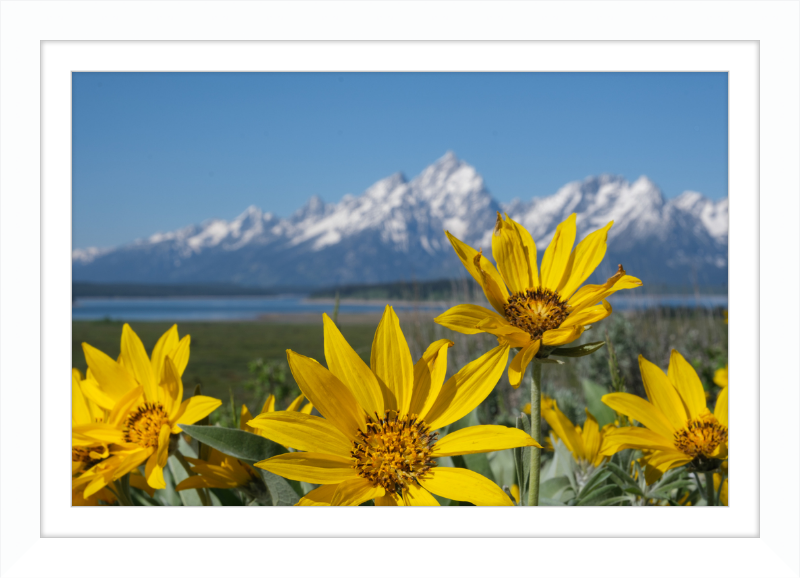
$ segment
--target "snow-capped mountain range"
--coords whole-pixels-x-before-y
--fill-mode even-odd
[[[531,231],[541,256],[558,223],[575,211],[579,238],[615,219],[609,235],[608,252],[595,278],[601,280],[615,271],[618,263],[645,282],[674,285],[727,283],[728,200],[712,201],[691,190],[667,201],[657,186],[644,175],[632,183],[619,176],[603,175],[569,183],[552,195],[501,205],[492,197],[477,169],[449,152],[409,182],[400,172],[377,182],[359,196],[346,195],[339,203],[329,204],[315,196],[289,218],[280,218],[253,205],[232,221],[213,219],[168,233],[159,233],[113,249],[73,249],[73,281],[159,283],[225,282],[265,286],[322,287],[346,284],[464,277],[465,272],[442,231],[446,230],[475,247],[482,247],[488,256],[491,252],[491,234],[497,211],[504,211]]]

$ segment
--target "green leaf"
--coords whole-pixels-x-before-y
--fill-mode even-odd
[[[572,490],[571,482],[567,476],[559,476],[561,477],[552,478],[540,483],[539,494],[540,492],[540,498],[545,497],[552,500],[558,500],[566,490]]]
[[[168,467],[164,468],[163,473],[166,484],[166,488],[157,490],[154,495],[156,497],[160,499],[164,505],[171,506],[182,506],[183,503],[179,494],[175,489],[176,484],[173,478],[168,459]]]
[[[530,473],[531,451],[530,447],[525,447],[521,448],[514,448],[513,452],[515,463],[518,483],[522,504],[526,503],[528,485],[530,477]],[[516,423],[516,427],[530,434],[530,420],[526,414],[520,413]]]
[[[563,347],[557,348],[550,353],[550,355],[565,357],[581,357],[589,355],[593,353],[605,345],[605,341],[601,341],[599,342],[588,343],[572,347]]]
[[[287,452],[285,448],[261,436],[243,430],[213,426],[181,425],[182,429],[193,438],[225,454],[251,463],[269,458]]]
[[[588,380],[581,380],[581,383],[587,407],[597,421],[600,428],[610,423],[614,422],[616,416],[613,410],[602,402],[602,397],[608,393],[607,389],[600,385]]]
[[[554,359],[546,358],[539,358],[535,357],[533,358],[532,358],[531,362],[541,364],[556,364],[563,365],[564,363],[563,361]]]
[[[608,506],[623,502],[630,502],[631,500],[630,496],[618,496],[610,498],[603,500],[596,504],[598,506]]]
[[[285,479],[265,470],[259,470],[268,492],[271,499],[271,505],[276,506],[293,506],[300,500],[298,495]]]
[[[580,495],[587,495],[592,489],[596,487],[602,482],[603,482],[611,476],[612,476],[612,472],[604,469],[597,469],[583,487],[581,490]]]
[[[621,485],[628,486],[637,486],[637,482],[624,471],[623,469],[613,462],[609,461],[606,465],[606,467],[615,473],[622,483]]]
[[[544,497],[540,495],[539,500],[539,506],[566,506],[569,504],[550,498]]]
[[[579,499],[576,505],[583,506],[591,505],[595,502],[599,501],[600,498],[605,496],[608,494],[618,490],[617,485],[606,485],[595,489]]]

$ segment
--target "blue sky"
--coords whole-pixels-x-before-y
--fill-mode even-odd
[[[349,193],[359,195],[375,181],[401,170],[410,179],[449,150],[476,167],[498,201],[549,195],[567,182],[602,173],[615,173],[632,180],[647,174],[669,198],[691,189],[714,199],[727,197],[727,73],[73,73],[73,247],[112,246],[214,217],[232,219],[251,204],[287,217],[315,193],[330,203]]]

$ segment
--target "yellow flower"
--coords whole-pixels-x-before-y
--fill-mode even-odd
[[[568,418],[558,407],[556,401],[543,395],[541,407],[541,414],[550,427],[555,438],[561,440],[570,451],[578,464],[585,470],[590,468],[599,466],[605,458],[600,450],[605,433],[615,426],[607,425],[601,430],[598,423],[592,414],[586,409],[586,420],[583,426],[575,425]]]
[[[211,447],[208,460],[186,457],[187,462],[191,463],[190,470],[197,475],[190,476],[176,486],[176,491],[198,488],[232,488],[249,486],[253,482],[261,478],[252,467],[238,459],[227,455]],[[239,429],[263,436],[265,432],[247,425],[247,421],[254,419],[244,403],[241,408]],[[275,412],[275,397],[271,394],[267,399],[262,409],[262,413]],[[290,404],[286,411],[298,411],[305,396],[301,394]],[[313,408],[313,404],[309,403],[299,410],[303,414],[310,414]]]
[[[73,447],[91,447],[101,443],[109,444],[111,455],[86,471],[79,477],[80,481],[90,478],[84,492],[86,498],[145,462],[145,477],[150,488],[161,489],[167,487],[162,473],[169,454],[170,438],[182,431],[179,424],[192,424],[208,415],[222,404],[220,400],[204,396],[196,396],[183,400],[183,386],[181,377],[189,359],[189,335],[179,340],[177,326],[173,325],[158,341],[149,359],[141,341],[127,323],[123,327],[120,360],[116,361],[84,342],[83,348],[91,378],[80,383],[84,394],[102,409],[109,412],[106,423],[73,425]]]
[[[376,505],[439,505],[432,494],[480,505],[513,505],[507,494],[489,479],[467,469],[437,466],[435,458],[538,445],[525,431],[501,426],[472,426],[452,433],[439,440],[437,430],[465,416],[487,397],[503,373],[508,357],[508,346],[498,346],[464,368],[445,382],[447,351],[453,343],[444,339],[431,344],[415,366],[394,310],[387,306],[373,341],[370,366],[366,365],[349,345],[329,317],[323,314],[327,368],[312,359],[287,350],[289,366],[300,389],[324,418],[293,412],[267,412],[250,421],[249,425],[264,431],[266,436],[277,443],[300,450],[259,461],[256,466],[286,478],[322,485],[299,500],[298,505],[357,505],[374,498]]]
[[[499,214],[492,238],[492,252],[497,265],[497,269],[482,254],[446,232],[451,243],[466,269],[481,286],[487,299],[496,312],[477,305],[464,304],[452,308],[435,319],[437,323],[464,334],[487,332],[496,336],[499,341],[520,349],[510,364],[508,375],[512,386],[518,387],[528,364],[537,353],[570,343],[580,337],[585,328],[611,314],[611,307],[605,299],[616,291],[641,286],[640,280],[626,274],[620,264],[617,273],[601,285],[580,286],[594,271],[605,255],[607,234],[614,221],[587,236],[573,249],[576,233],[576,214],[571,215],[559,225],[543,257],[540,272],[537,268],[537,254],[534,240],[528,231],[511,219]]]
[[[728,365],[726,364],[725,368],[717,369],[713,378],[714,383],[723,388],[726,388],[728,385]]]
[[[244,403],[241,408],[239,429],[265,437],[264,432],[248,425],[248,423],[253,417]],[[313,409],[313,404],[309,402],[299,409],[305,396],[301,394],[293,400],[285,411],[298,411],[305,414],[310,414]],[[275,399],[274,395],[270,394],[262,407],[261,414],[275,411]]]
[[[626,393],[613,393],[603,396],[602,401],[617,412],[641,423],[644,427],[624,427],[608,432],[605,436],[601,452],[607,456],[627,448],[651,450],[646,459],[646,464],[658,471],[658,476],[669,469],[691,463],[698,469],[713,469],[714,465],[727,456],[728,428],[728,392],[727,387],[720,392],[713,415],[707,408],[703,387],[694,369],[676,350],[672,351],[667,375],[652,363],[639,356],[639,366],[649,402],[637,396]]]
[[[81,385],[82,380],[80,372],[73,368],[72,373],[72,426],[92,427],[96,424],[105,424],[110,414],[84,395]],[[94,445],[72,445],[72,476],[79,475],[109,455],[108,443],[98,442]]]

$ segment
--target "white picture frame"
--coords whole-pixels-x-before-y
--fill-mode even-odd
[[[800,576],[798,477],[798,385],[800,245],[800,174],[800,72],[799,2],[355,2],[2,2],[0,24],[0,195],[0,417],[0,576],[210,576],[252,573],[325,576],[542,574],[550,576]],[[732,450],[730,507],[713,509],[501,508],[395,508],[390,516],[376,508],[212,508],[71,508],[66,480],[71,321],[71,241],[70,72],[89,70],[626,70],[725,71],[729,72],[730,344]]]

